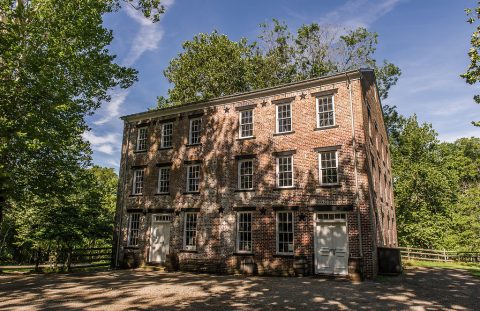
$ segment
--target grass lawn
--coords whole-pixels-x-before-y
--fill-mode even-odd
[[[405,260],[403,263],[405,267],[427,267],[440,268],[459,269],[466,270],[470,272],[474,276],[480,278],[480,264],[470,263],[447,262],[440,262],[424,261]]]

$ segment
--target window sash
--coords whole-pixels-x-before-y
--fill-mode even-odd
[[[147,148],[147,128],[145,127],[140,127],[142,128],[138,128],[137,141],[137,146],[136,151],[145,151]]]
[[[201,125],[201,118],[193,118],[195,119],[190,119],[189,138],[189,144],[198,144],[200,143]]]
[[[324,127],[331,126],[335,125],[335,119],[334,98],[333,94],[328,96],[318,97],[316,98],[317,108],[317,127],[319,128]]]
[[[138,244],[139,233],[140,225],[140,214],[138,213],[133,213],[129,215],[128,229],[127,240],[127,245],[130,246],[137,246]]]
[[[240,253],[248,253],[252,252],[252,212],[238,212],[237,215],[237,251]]]
[[[134,171],[133,186],[133,194],[141,194],[143,193],[144,177],[144,169],[138,169]]]
[[[321,152],[319,155],[320,179],[320,183],[324,185],[335,184],[339,184],[338,171],[338,151],[327,151],[325,152]]]
[[[184,230],[184,249],[192,250],[196,250],[197,238],[197,213],[185,213]]]
[[[189,165],[187,168],[187,184],[186,189],[187,187],[187,192],[198,192],[199,190],[200,170],[200,165],[196,164],[198,165]]]
[[[242,138],[253,137],[253,110],[244,110],[239,112],[239,137]]]
[[[277,215],[277,254],[294,254],[294,229],[293,212],[278,212]]]
[[[277,157],[276,161],[277,181],[277,187],[282,188],[293,187],[293,177],[294,179],[293,172],[293,156],[283,156],[281,157]]]
[[[277,119],[276,126],[277,133],[281,133],[290,132],[292,131],[292,118],[291,107],[291,103],[287,103],[285,104],[280,104],[276,106],[276,115]]]
[[[169,188],[170,172],[170,168],[168,167],[162,167],[158,169],[160,170],[159,171],[158,185],[157,192],[160,193],[169,193]]]
[[[164,123],[163,125],[162,123],[161,140],[161,148],[168,148],[172,146],[173,127],[173,123]]]
[[[241,190],[248,190],[253,189],[253,160],[240,160],[238,163],[238,189]]]

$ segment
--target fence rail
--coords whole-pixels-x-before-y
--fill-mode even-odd
[[[409,260],[421,260],[443,262],[480,262],[480,252],[460,252],[444,250],[439,250],[427,249],[404,247],[399,247],[402,259]]]

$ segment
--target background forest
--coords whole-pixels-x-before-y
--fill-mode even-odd
[[[123,6],[133,6],[152,22],[159,21],[164,8],[158,0],[127,1],[22,1],[0,0],[0,154],[0,262],[32,262],[46,254],[75,248],[111,245],[116,197],[117,177],[115,170],[92,165],[90,145],[81,136],[89,129],[85,120],[103,103],[111,100],[108,91],[114,88],[129,88],[137,79],[137,70],[117,64],[108,47],[113,38],[112,32],[103,26],[103,15],[117,12]],[[368,67],[375,69],[380,95],[384,100],[401,75],[401,69],[388,61],[374,58],[379,35],[364,28],[348,28],[314,23],[304,25],[292,31],[282,22],[275,20],[260,26],[261,34],[255,41],[245,38],[235,41],[218,32],[202,33],[183,43],[183,51],[171,60],[164,73],[171,85],[167,97],[158,97],[158,108],[286,83],[353,69]],[[453,142],[442,142],[430,124],[419,123],[416,116],[401,116],[394,107],[384,105],[383,110],[388,129],[392,159],[399,245],[441,249],[480,251],[480,137],[466,137]],[[476,41],[472,39],[472,65],[465,75],[468,83],[475,83]]]

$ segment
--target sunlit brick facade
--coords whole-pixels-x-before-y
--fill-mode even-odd
[[[300,274],[362,274],[369,279],[377,274],[377,246],[397,246],[396,223],[393,201],[391,167],[388,142],[374,76],[372,70],[359,70],[210,100],[125,116],[116,225],[115,262],[117,266],[127,263],[145,264],[158,263],[174,269],[231,273],[247,273],[291,275]]]

